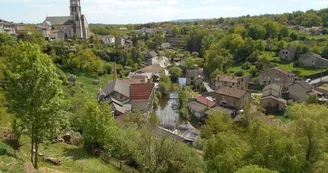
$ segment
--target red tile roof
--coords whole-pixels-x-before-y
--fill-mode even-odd
[[[154,88],[155,84],[151,83],[147,83],[143,84],[131,84],[130,87],[130,97],[131,101],[139,101],[148,100]]]
[[[208,107],[212,107],[216,105],[216,102],[214,101],[212,101],[206,98],[207,97],[200,96],[199,97],[198,96],[196,100],[198,101],[198,102],[208,106]]]

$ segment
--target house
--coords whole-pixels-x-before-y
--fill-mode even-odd
[[[260,85],[269,85],[274,83],[279,84],[283,86],[287,86],[293,83],[295,79],[296,75],[288,71],[278,67],[276,67],[260,72],[258,81]]]
[[[108,36],[103,36],[102,38],[102,42],[105,44],[115,44],[115,37],[111,35],[106,35]]]
[[[210,115],[216,115],[215,113],[217,112],[222,113],[226,115],[228,115],[232,117],[230,118],[235,118],[237,114],[237,111],[233,109],[228,108],[221,106],[217,106],[211,109],[206,112],[205,111],[205,115],[204,119],[208,119],[206,118]]]
[[[203,119],[205,115],[205,112],[214,107],[215,107],[216,103],[214,99],[209,97],[199,96],[197,98],[193,99],[189,99],[188,106],[189,112],[194,116],[199,119]]]
[[[167,49],[171,48],[171,47],[170,43],[162,43],[161,46],[162,49]]]
[[[251,81],[251,75],[249,76],[241,77],[237,77],[225,75],[219,75],[216,77],[215,84],[215,89],[218,89],[222,87],[228,87],[237,89],[241,90],[245,90],[248,89],[249,82]]]
[[[302,66],[309,67],[326,68],[328,68],[328,60],[324,58],[317,54],[313,53],[307,53],[302,55],[301,55],[299,59],[299,62],[300,60]]]
[[[115,42],[116,46],[124,46],[125,44],[125,39],[122,37],[115,37]]]
[[[70,0],[70,5],[69,7],[70,11],[70,15],[68,16],[47,16],[42,25],[48,27],[52,30],[58,30],[58,29],[64,32],[64,39],[76,37],[82,39],[88,39],[90,35],[89,31],[88,24],[86,17],[82,14],[81,7],[81,1],[79,0]],[[43,36],[47,37],[47,34]],[[58,38],[62,39],[62,36]]]
[[[127,78],[128,78],[127,82],[132,84],[133,83],[153,83],[152,77],[152,73],[139,73],[139,74],[135,72],[130,72]]]
[[[49,34],[50,38],[48,39],[53,40],[64,40],[65,38],[65,32],[60,29],[56,29],[58,30],[51,30],[50,32],[50,36]]]
[[[228,87],[220,87],[222,88],[218,89],[214,95],[216,100],[218,106],[219,105],[224,107],[233,108],[239,110],[243,109],[248,106],[249,106],[251,100],[251,96],[250,93],[246,92],[246,91]]]
[[[156,57],[148,59],[148,65],[152,65],[157,64],[164,68],[168,67],[169,65],[170,67],[170,62],[168,58],[164,56],[156,56]]]
[[[294,101],[301,102],[307,102],[310,96],[317,96],[318,92],[315,91],[313,86],[310,84],[306,82],[302,81],[296,81],[296,82],[289,86],[289,93],[288,97]]]
[[[186,83],[187,85],[191,85],[195,87],[196,88],[200,86],[204,81],[203,74],[203,69],[201,68],[197,69],[191,69],[186,71]]]
[[[154,65],[147,66],[143,68],[138,70],[137,72],[136,70],[136,74],[151,74],[153,82],[158,82],[161,75],[168,75],[168,71],[166,70],[158,64],[154,64]]]
[[[114,116],[117,117],[128,112],[135,110],[139,110],[143,112],[147,112],[148,113],[151,109],[152,103],[154,96],[154,89],[155,85],[151,83],[139,84],[130,84],[122,80],[112,80],[107,85],[102,87],[98,96],[98,100],[101,102],[107,101],[111,105]]]
[[[156,58],[158,55],[156,51],[152,50],[148,52],[144,55],[146,61],[150,60],[148,59]]]
[[[283,87],[281,85],[277,84],[272,84],[270,85],[269,85],[265,87],[264,86],[262,97],[266,97],[271,96],[279,98],[282,97],[282,93]]]
[[[154,91],[155,84],[151,83],[146,83],[142,84],[131,84],[130,87],[130,98],[132,106],[132,110],[139,110],[143,112],[147,112],[151,111],[152,106],[154,97],[155,89]]]
[[[183,49],[185,47],[183,38],[181,37],[169,37],[167,38],[169,43],[170,43],[171,47],[174,48]]]
[[[269,112],[283,111],[285,110],[287,106],[287,101],[284,99],[280,97],[282,97],[283,87],[277,84],[273,84],[266,86],[263,90],[263,94],[261,99],[260,101],[260,105]]]
[[[280,49],[279,56],[281,60],[286,60],[291,62],[295,60],[294,59],[296,54],[296,49],[290,47],[286,47],[288,48],[285,48],[281,50]]]

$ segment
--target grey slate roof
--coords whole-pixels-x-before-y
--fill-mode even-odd
[[[277,84],[272,84],[267,86],[263,89],[263,93],[262,97],[273,96],[279,98],[281,94],[282,90],[282,86],[281,86]]]
[[[112,81],[108,84],[106,86],[102,87],[103,92],[107,95],[108,95],[113,92],[115,91],[129,98],[130,96],[130,85],[127,83],[123,81],[119,80],[114,80]]]
[[[70,16],[51,16],[53,17],[48,17],[44,20],[48,23],[49,21],[51,24],[52,25],[67,25],[72,24],[70,23],[74,21],[72,21]]]
[[[147,53],[152,57],[156,57],[158,54],[153,50]]]
[[[201,68],[199,69],[197,69],[187,70],[186,75],[187,78],[201,76],[203,76],[203,69]]]
[[[207,106],[196,101],[191,101],[193,102],[189,102],[188,105],[189,108],[196,112],[204,112],[206,111],[208,107]]]

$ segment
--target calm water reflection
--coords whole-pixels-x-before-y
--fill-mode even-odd
[[[160,126],[173,131],[174,130],[186,131],[189,130],[197,130],[188,122],[182,122],[180,121],[178,111],[179,107],[179,103],[178,94],[176,93],[171,93],[169,94],[163,95],[161,99],[159,100],[159,104],[156,113],[160,120]]]

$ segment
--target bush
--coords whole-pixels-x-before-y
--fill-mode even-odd
[[[271,60],[271,62],[276,63],[280,63],[282,61],[278,58],[273,58],[275,59]]]
[[[234,74],[236,77],[241,77],[245,74],[244,73],[242,70],[240,70],[238,71]]]
[[[241,66],[243,70],[247,70],[251,68],[252,64],[250,62],[246,62]]]
[[[11,147],[7,144],[0,141],[0,156],[3,155],[7,155],[12,156],[14,155],[14,151],[12,147]]]

